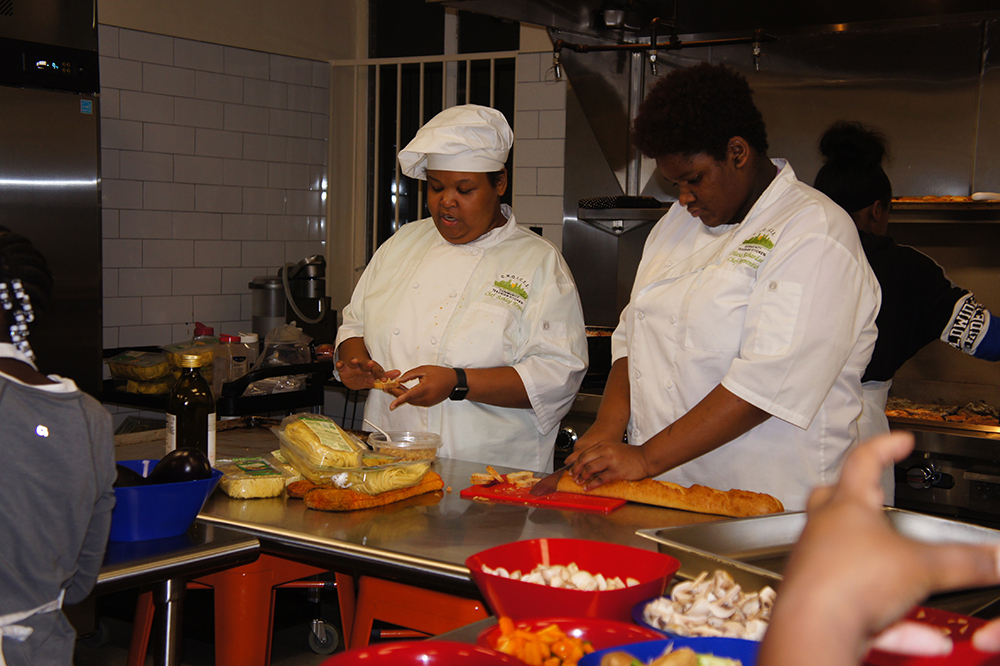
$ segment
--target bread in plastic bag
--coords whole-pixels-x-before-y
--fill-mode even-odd
[[[112,377],[120,379],[127,379],[147,382],[167,376],[170,372],[170,366],[165,355],[160,353],[130,350],[105,360],[107,364]]]

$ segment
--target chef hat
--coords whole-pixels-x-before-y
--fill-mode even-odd
[[[513,141],[513,133],[503,114],[492,108],[472,104],[451,107],[439,113],[422,127],[406,147],[399,152],[398,159],[403,173],[411,178],[426,180],[426,169],[449,171],[486,173],[499,171],[503,168]]]

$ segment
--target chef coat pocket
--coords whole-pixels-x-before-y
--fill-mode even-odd
[[[479,302],[472,302],[469,306],[449,346],[447,360],[454,367],[498,367],[513,364],[514,346],[513,333],[516,329],[516,321],[510,308]]]
[[[713,352],[735,352],[740,349],[746,312],[753,281],[753,277],[734,271],[715,268],[705,269],[686,297],[684,319],[687,325],[685,343],[686,347]]]
[[[794,282],[773,280],[763,286],[763,295],[761,301],[761,312],[753,349],[755,353],[770,356],[776,356],[788,353],[791,347],[801,304],[803,289],[801,284]]]

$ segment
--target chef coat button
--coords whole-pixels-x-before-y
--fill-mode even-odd
[[[398,328],[394,328],[393,330],[393,334],[395,335],[399,335],[400,333],[400,329]]]
[[[639,380],[641,376],[641,372],[637,370],[637,371],[634,372],[634,378],[635,380]]]
[[[670,380],[666,380],[665,384],[665,388],[670,389],[672,389],[674,385],[672,381]]]
[[[675,315],[671,315],[669,318],[669,320],[671,324],[675,324],[677,320],[677,318]]]
[[[449,294],[450,299],[451,298],[456,298],[457,296],[457,292],[453,291]]]
[[[544,322],[542,326],[543,330],[547,330],[546,331],[550,329],[550,323],[546,321],[547,322]]]
[[[641,321],[645,319],[645,316],[643,312],[641,311],[640,310],[637,314],[637,319]]]
[[[438,340],[437,339],[436,337],[432,336],[430,339],[430,341],[432,345],[436,345]]]
[[[417,282],[413,282],[412,287],[413,288],[415,289],[419,287],[419,283]]]
[[[665,263],[665,267],[669,268],[670,267],[674,264],[673,263],[672,261],[666,261]]]
[[[778,287],[778,285],[776,281],[771,281],[768,285],[768,290],[771,291],[776,291]]]

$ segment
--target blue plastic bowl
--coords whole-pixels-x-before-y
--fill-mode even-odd
[[[755,666],[760,643],[743,639],[714,637],[690,637],[688,638],[674,638],[629,644],[614,648],[603,649],[585,656],[578,662],[579,666],[598,666],[605,655],[612,652],[625,652],[645,663],[661,655],[671,643],[675,649],[687,647],[700,654],[712,654],[716,656],[740,660],[742,666]]]
[[[116,504],[112,516],[110,540],[119,542],[152,540],[178,536],[186,532],[222,477],[222,471],[213,469],[211,477],[205,480],[115,488]],[[118,463],[139,473],[151,471],[158,460],[127,460]]]

